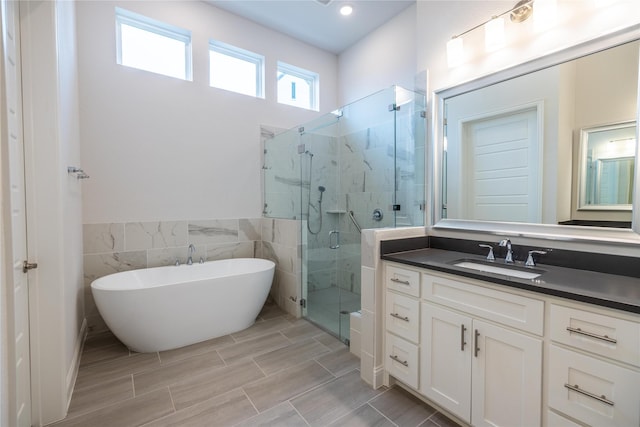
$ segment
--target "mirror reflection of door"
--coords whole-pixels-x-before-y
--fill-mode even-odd
[[[625,204],[630,205],[632,201],[634,158],[629,157],[624,158],[600,159],[595,162],[594,168],[595,172],[593,182],[594,192],[592,200],[592,204],[599,205],[616,205]]]
[[[536,106],[497,114],[462,122],[462,134],[464,147],[463,174],[466,197],[463,218],[478,220],[493,220],[513,222],[539,222],[541,218],[541,207],[539,189],[539,171],[541,170],[540,149],[537,124],[538,114]]]
[[[582,129],[579,192],[579,210],[631,210],[633,199],[635,159],[635,122],[627,122],[586,129]]]

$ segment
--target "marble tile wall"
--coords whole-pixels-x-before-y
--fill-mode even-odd
[[[361,244],[362,250],[361,257],[362,291],[361,304],[362,302],[360,323],[361,329],[360,370],[362,379],[376,389],[382,385],[384,365],[383,352],[383,299],[384,277],[383,263],[380,257],[380,241],[411,237],[426,236],[426,229],[422,227],[407,227],[405,228],[363,230]]]
[[[117,272],[143,268],[172,265],[178,261],[182,264],[186,262],[189,244],[195,245],[194,262],[233,258],[265,258],[276,262],[276,272],[270,295],[282,309],[296,317],[300,317],[300,307],[297,302],[300,297],[300,265],[299,222],[290,220],[253,218],[228,219],[88,224],[83,225],[84,255],[85,312],[90,333],[97,333],[107,329],[94,303],[90,288],[91,282],[100,277]]]

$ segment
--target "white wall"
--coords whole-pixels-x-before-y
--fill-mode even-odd
[[[279,104],[275,101],[276,64],[279,60],[320,74],[320,113],[337,108],[337,57],[202,2],[99,1],[77,3],[82,154],[82,166],[91,177],[84,186],[83,202],[85,223],[100,223],[140,221],[260,217],[262,213],[260,123],[288,129],[316,117],[319,113]],[[188,82],[116,65],[114,10],[116,6],[192,31],[193,55],[193,82]],[[211,38],[266,56],[266,99],[258,99],[208,87],[208,42]]]
[[[407,8],[391,20],[339,55],[339,78],[338,91],[340,98],[340,105],[344,105],[396,84],[409,89],[414,89],[414,85],[416,65],[416,5]]]

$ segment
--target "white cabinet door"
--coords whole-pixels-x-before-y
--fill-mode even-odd
[[[470,423],[471,409],[471,386],[472,324],[471,318],[427,303],[422,303],[421,370],[421,392],[429,398],[465,421]]]
[[[472,367],[472,424],[477,427],[484,426],[502,426],[506,427],[519,426],[541,426],[542,358],[542,341],[516,332],[481,321],[473,320]]]

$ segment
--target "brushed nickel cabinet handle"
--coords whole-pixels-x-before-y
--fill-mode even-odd
[[[609,337],[605,335],[600,335],[596,334],[586,331],[584,331],[579,328],[566,327],[566,330],[570,332],[571,333],[575,333],[593,338],[601,340],[607,342],[615,344],[617,343],[617,340]]]
[[[614,406],[614,402],[610,400],[607,399],[605,395],[598,396],[598,395],[592,393],[585,390],[580,389],[578,385],[572,385],[567,383],[563,385],[568,389],[594,399],[611,406]]]
[[[466,328],[463,323],[462,325],[461,323],[461,351],[464,351],[464,348],[466,344],[465,340],[465,336]]]
[[[409,322],[409,318],[407,317],[400,316],[399,314],[395,313],[390,313],[390,316],[404,321]]]
[[[395,283],[397,283],[405,285],[410,286],[410,282],[408,281],[401,280],[396,278],[391,278],[390,280]]]
[[[476,328],[474,335],[474,357],[478,358],[478,354],[480,350],[479,347],[479,340],[480,334],[478,330]]]
[[[406,361],[402,361],[402,360],[397,357],[399,356],[393,355],[388,356],[393,360],[401,364],[406,367],[408,367],[408,362]]]

